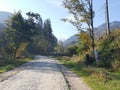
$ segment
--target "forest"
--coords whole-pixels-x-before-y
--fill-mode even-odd
[[[51,22],[50,19],[45,19],[47,20],[43,21],[41,16],[39,15],[41,14],[30,12],[26,13],[27,17],[27,19],[25,19],[22,15],[20,11],[17,11],[19,12],[15,12],[7,21],[6,19],[6,28],[0,32],[0,52],[2,57],[9,57],[13,59],[14,61],[22,57],[26,57],[30,54],[39,54],[44,55],[50,53],[50,52],[54,52],[54,48],[57,44],[57,38],[53,35],[52,30]]]

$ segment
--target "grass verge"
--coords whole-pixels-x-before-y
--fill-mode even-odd
[[[0,73],[3,73],[10,70],[14,69],[14,68],[19,66],[22,65],[22,64],[27,62],[31,60],[31,58],[32,60],[34,56],[32,55],[29,56],[31,57],[21,59],[19,60],[14,61],[8,58],[0,58]]]
[[[111,72],[103,68],[99,68],[91,65],[87,67],[84,65],[83,61],[79,61],[77,62],[73,60],[70,60],[60,59],[60,63],[61,62],[66,66],[75,72],[78,76],[82,77],[87,84],[94,90],[120,90],[120,72]]]

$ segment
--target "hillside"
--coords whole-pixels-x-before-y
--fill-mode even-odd
[[[0,23],[4,23],[4,21],[8,19],[12,14],[12,13],[1,11],[0,12]]]
[[[12,14],[12,13],[1,11],[0,12],[0,30],[4,29],[5,27],[5,20],[7,20]]]
[[[95,28],[94,31],[95,37],[101,37],[105,32],[106,34],[106,23],[103,24]],[[114,22],[110,22],[110,30],[113,31],[111,30],[116,30],[120,28],[120,21],[112,21]]]
[[[1,23],[0,24],[0,30],[1,30],[5,28],[5,24]]]
[[[74,36],[72,36],[63,42],[63,46],[66,47],[76,44],[79,42],[78,38],[75,34]]]
[[[94,31],[95,37],[101,37],[105,32],[106,34],[106,24],[105,23],[95,28]],[[77,44],[79,41],[76,35],[72,36],[63,42],[63,46],[66,47],[70,46],[71,45]],[[111,30],[116,30],[120,28],[120,21],[112,21],[114,22],[110,22],[110,30],[113,31]]]

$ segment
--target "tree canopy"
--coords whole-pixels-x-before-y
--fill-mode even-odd
[[[6,52],[7,54],[12,55],[13,59],[16,60],[16,58],[22,55],[24,55],[25,52],[41,54],[46,54],[44,53],[52,52],[54,51],[54,47],[57,43],[57,38],[53,35],[52,30],[51,22],[50,19],[46,19],[43,23],[42,16],[41,18],[40,14],[31,12],[26,13],[26,14],[28,17],[27,19],[23,18],[23,17],[20,11],[17,12],[16,12],[6,21],[6,25],[7,25],[6,29],[1,32],[0,37],[1,37],[0,42],[0,48],[3,48]]]

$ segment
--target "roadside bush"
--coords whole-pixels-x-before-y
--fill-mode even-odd
[[[72,56],[72,55],[76,55],[77,53],[77,49],[79,48],[75,45],[73,46],[71,46],[67,48],[68,54]]]
[[[100,66],[108,68],[115,70],[118,68],[120,68],[120,64],[119,66],[120,60],[120,55],[119,57],[120,53],[120,30],[114,30],[116,31],[112,31],[110,36],[103,39],[101,43],[100,41],[99,47],[100,55],[100,60],[101,58],[100,62]]]
[[[65,60],[69,61],[70,59],[71,58],[67,56],[63,56],[62,59]]]
[[[115,60],[111,62],[112,70],[115,71],[116,71],[120,70],[120,61],[119,60]]]

